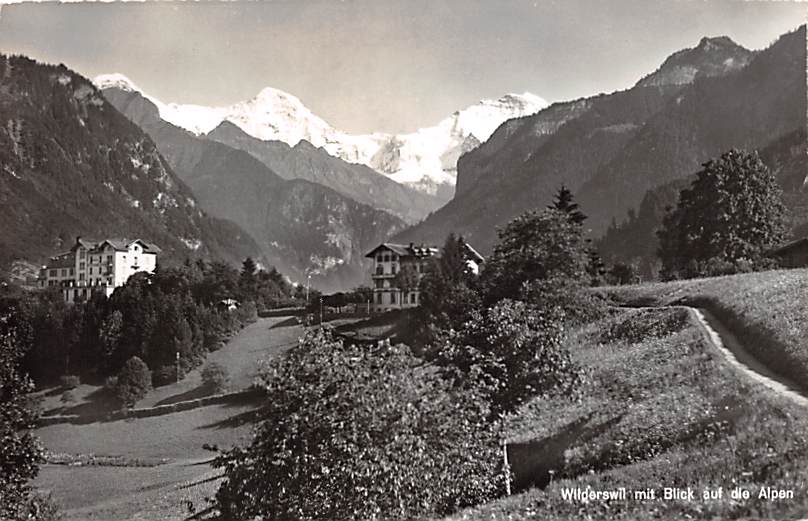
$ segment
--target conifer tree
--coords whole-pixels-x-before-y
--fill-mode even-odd
[[[553,209],[561,211],[567,214],[571,222],[580,225],[588,218],[579,208],[579,205],[574,201],[574,197],[571,191],[563,184],[556,194],[553,204],[549,205],[547,209]]]

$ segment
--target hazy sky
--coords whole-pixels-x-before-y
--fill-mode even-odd
[[[335,126],[352,132],[407,131],[434,123],[458,109],[484,98],[528,91],[555,102],[629,87],[657,67],[671,52],[696,45],[702,36],[727,35],[747,48],[760,49],[805,21],[808,4],[795,2],[687,1],[663,0],[292,0],[286,1],[207,3],[138,3],[20,4],[3,6],[0,15],[0,52],[25,54],[44,61],[65,64],[89,77],[108,72],[122,72],[147,92],[165,101],[219,105],[250,98],[267,85],[298,95],[309,108]]]

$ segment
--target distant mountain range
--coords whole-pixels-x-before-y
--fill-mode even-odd
[[[547,206],[562,183],[571,189],[589,218],[585,224],[593,237],[600,237],[613,221],[623,221],[629,210],[638,208],[647,192],[688,177],[700,169],[700,164],[730,148],[762,149],[806,127],[806,42],[804,26],[760,52],[749,51],[726,37],[703,38],[696,47],[674,53],[657,69],[628,90],[551,105],[534,115],[509,120],[501,125],[486,142],[459,158],[456,193],[453,200],[422,222],[395,236],[394,241],[440,243],[449,232],[460,233],[484,252],[490,252],[496,240],[496,229],[524,211]]]
[[[150,135],[167,161],[198,197],[202,207],[214,215],[231,220],[243,227],[259,244],[262,252],[274,266],[297,281],[305,282],[310,274],[314,286],[326,291],[345,289],[368,282],[368,268],[364,254],[377,244],[405,227],[404,221],[388,212],[358,202],[326,186],[302,179],[284,179],[263,162],[249,153],[204,136],[198,136],[163,120],[156,105],[135,90],[106,87],[102,93],[114,106]],[[258,147],[270,164],[277,160],[285,173],[303,170],[304,165],[323,162],[335,169],[334,175],[351,175],[339,171],[340,167],[347,168],[342,161],[301,142],[293,148],[282,143],[252,142],[223,123],[214,133],[225,141],[245,141],[244,148]],[[398,190],[408,190],[372,171],[382,190],[387,182],[393,185],[389,193],[379,193],[379,200],[393,200]],[[429,197],[415,192],[410,194],[414,200]],[[357,175],[348,180],[361,185],[361,177]]]
[[[504,120],[534,113],[547,106],[547,101],[530,93],[506,95],[496,100],[485,100],[452,114],[435,125],[404,134],[375,133],[367,135],[352,135],[335,128],[313,113],[295,96],[273,88],[264,88],[255,98],[224,107],[209,107],[185,104],[165,103],[144,92],[121,73],[97,76],[94,81],[100,89],[116,88],[120,90],[139,93],[156,105],[162,119],[197,135],[207,134],[227,120],[248,135],[263,141],[280,141],[293,147],[304,140],[336,157],[351,163],[366,165],[398,182],[435,196],[441,204],[449,200],[454,192],[457,158],[487,139]]]
[[[233,222],[209,217],[194,195],[163,158],[149,136],[117,111],[88,80],[63,66],[42,65],[24,57],[0,56],[0,273],[27,262],[41,265],[51,256],[72,246],[76,236],[96,238],[113,237],[140,238],[158,244],[163,251],[161,262],[180,262],[186,258],[213,258],[235,263],[249,255],[261,259],[261,250],[254,240]]]

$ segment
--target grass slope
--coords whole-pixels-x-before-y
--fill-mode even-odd
[[[455,515],[451,520],[677,519],[799,518],[808,514],[808,418],[804,410],[738,373],[705,339],[683,310],[622,310],[607,318],[573,332],[569,341],[576,361],[589,371],[589,379],[578,398],[537,399],[527,404],[510,421],[510,442],[524,442],[511,450],[513,470],[540,486]],[[625,487],[631,495],[625,500],[578,502],[563,499],[562,489],[587,486],[602,491]],[[634,500],[632,491],[652,488],[660,495],[664,487],[692,487],[696,500]],[[794,491],[794,499],[775,501],[757,498],[763,485]],[[703,489],[723,487],[723,500],[702,500]],[[751,492],[749,500],[730,500],[729,493],[736,485]]]
[[[804,390],[808,390],[808,297],[808,269],[782,270],[662,283],[608,288],[603,289],[613,300],[632,305],[662,305],[674,303],[682,303],[705,307],[733,331],[746,345],[748,351],[771,370],[791,380]]]
[[[35,483],[40,490],[51,493],[63,510],[66,520],[180,520],[190,517],[189,500],[197,512],[207,507],[205,498],[213,495],[218,487],[218,472],[207,464],[214,454],[202,448],[205,443],[225,448],[249,442],[256,403],[228,403],[160,416],[76,425],[60,424],[39,428],[36,433],[51,454],[50,461],[82,461],[83,465],[44,465]],[[209,361],[215,361],[226,367],[231,377],[230,387],[238,390],[251,384],[262,360],[276,356],[295,342],[302,333],[301,327],[283,317],[260,319],[243,330],[224,347],[209,356]],[[180,383],[155,389],[137,406],[144,406],[193,398],[199,392],[201,381],[197,369]],[[81,386],[79,401],[71,406],[92,409],[96,404],[89,398],[92,394],[91,386]],[[51,394],[45,405],[57,406],[58,394]]]

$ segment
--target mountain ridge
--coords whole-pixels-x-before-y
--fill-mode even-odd
[[[138,92],[157,106],[162,119],[199,135],[209,133],[224,120],[231,121],[249,135],[264,141],[282,141],[293,146],[303,139],[350,163],[364,164],[396,181],[438,197],[443,204],[452,196],[455,182],[457,158],[469,149],[471,135],[478,142],[484,141],[504,121],[510,118],[536,112],[548,104],[545,100],[528,92],[521,94],[508,93],[495,100],[487,99],[455,112],[434,125],[422,128],[414,132],[397,134],[377,133],[359,135],[349,134],[333,127],[308,109],[296,96],[268,87],[251,99],[223,107],[209,107],[163,102],[147,94],[121,73],[96,76],[95,81],[99,88],[118,88],[125,91]]]
[[[64,66],[42,64],[25,57],[0,55],[0,223],[0,268],[16,261],[44,262],[47,258],[71,246],[75,236],[114,237],[120,236],[139,237],[159,245],[162,250],[161,263],[176,263],[188,258],[211,257],[237,264],[247,256],[261,257],[259,248],[248,234],[231,222],[211,217],[201,210],[196,198],[163,158],[150,138],[109,104],[89,80]]]
[[[629,208],[636,207],[647,189],[694,173],[701,163],[733,146],[764,147],[772,140],[805,124],[805,27],[781,37],[768,48],[753,54],[737,45],[714,45],[713,39],[702,40],[702,48],[715,53],[715,60],[705,60],[700,51],[677,55],[694,57],[693,66],[704,64],[705,71],[691,75],[688,83],[642,84],[642,80],[629,89],[551,105],[535,115],[506,121],[487,141],[459,159],[457,189],[453,200],[422,222],[395,236],[398,242],[438,242],[450,232],[460,233],[486,254],[496,241],[496,229],[524,211],[547,206],[562,183],[573,191],[582,209],[590,217],[585,226],[594,238],[603,233],[613,217],[622,218]],[[725,61],[727,48],[736,50],[739,64],[751,55],[749,62],[740,69],[712,66]]]
[[[326,291],[345,290],[367,281],[368,268],[364,253],[376,244],[406,226],[402,220],[389,213],[355,201],[326,186],[303,179],[284,179],[250,153],[202,136],[197,136],[160,118],[157,106],[137,92],[111,88],[101,91],[109,101],[150,135],[168,162],[199,198],[200,202],[210,213],[236,222],[255,238],[270,262],[294,280],[305,281],[312,274],[312,284]]]

